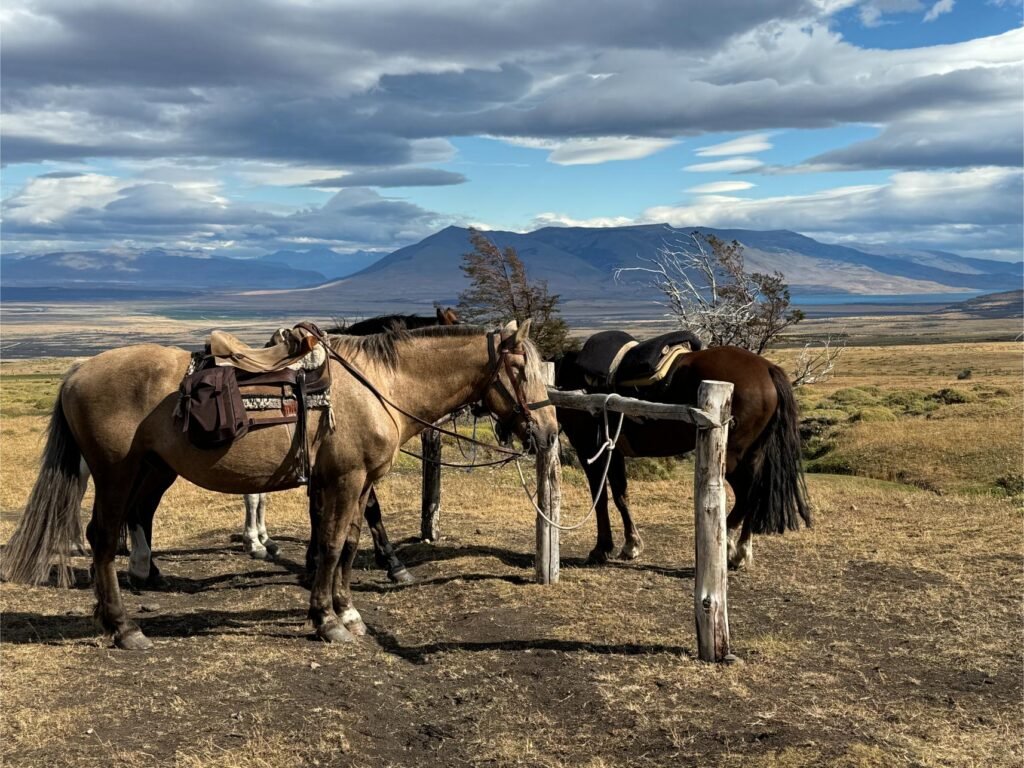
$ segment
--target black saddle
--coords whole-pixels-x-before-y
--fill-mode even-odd
[[[673,331],[639,343],[632,335],[623,331],[603,331],[588,337],[575,361],[592,385],[603,389],[613,389],[617,387],[641,387],[652,386],[663,380],[673,370],[677,360],[684,355],[702,348],[701,340],[690,331]]]

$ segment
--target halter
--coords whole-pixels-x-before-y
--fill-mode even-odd
[[[491,371],[481,390],[480,398],[474,398],[481,401],[483,396],[489,388],[493,387],[499,391],[505,399],[513,403],[512,412],[515,416],[522,415],[531,425],[535,423],[532,414],[532,410],[552,406],[550,399],[533,402],[528,402],[521,382],[517,380],[509,358],[514,350],[501,348],[500,331],[488,331],[487,336],[489,363]],[[511,394],[499,377],[500,371],[503,366],[512,388]],[[526,359],[526,351],[524,347],[522,354]]]

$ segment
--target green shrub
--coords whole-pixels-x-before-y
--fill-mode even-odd
[[[640,481],[667,480],[672,478],[675,469],[680,463],[679,459],[668,457],[663,458],[626,458],[626,473],[628,479]]]
[[[859,422],[894,422],[898,420],[897,416],[888,408],[881,406],[872,406],[860,409],[853,414],[850,421]]]
[[[1008,495],[1015,496],[1024,494],[1024,474],[1020,473],[1010,473],[999,477],[995,480],[995,484],[1004,490]]]
[[[835,391],[830,397],[831,402],[839,405],[856,406],[867,406],[877,404],[877,397],[865,388],[845,388]]]
[[[966,380],[971,379],[972,375],[972,371],[970,368],[966,368],[957,373],[957,380]]]
[[[953,388],[942,388],[928,397],[936,401],[947,405],[956,404],[973,403],[976,399],[974,395],[965,391]]]
[[[921,415],[937,408],[938,404],[929,398],[926,392],[918,390],[902,390],[887,393],[883,400],[885,406],[906,415]]]

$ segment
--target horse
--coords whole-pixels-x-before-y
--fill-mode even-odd
[[[753,558],[751,536],[755,533],[780,533],[813,523],[802,472],[797,407],[791,384],[781,368],[745,349],[726,346],[698,350],[682,356],[666,379],[650,388],[617,388],[618,393],[668,404],[696,404],[698,386],[705,380],[733,382],[732,421],[728,432],[726,478],[735,493],[735,504],[726,520],[730,533],[743,524],[738,540],[729,542],[729,565],[735,569],[751,565]],[[627,561],[639,557],[644,543],[630,513],[624,457],[663,457],[683,455],[695,449],[696,427],[687,423],[665,420],[636,420],[625,417],[616,450],[612,451],[607,477],[613,500],[623,520],[625,542],[619,556]],[[602,419],[585,411],[557,408],[558,421],[580,459],[596,504],[597,541],[587,560],[596,565],[607,562],[615,548],[609,520],[607,488],[602,484],[603,461],[587,464],[585,459],[598,451],[603,443]],[[562,390],[611,391],[606,387],[592,386],[577,361],[579,352],[568,352],[556,361],[556,385]],[[618,420],[613,413],[610,418],[614,430]]]
[[[152,513],[145,519],[128,520],[126,530],[130,543],[128,580],[133,589],[165,589],[167,583],[152,556]],[[462,322],[454,309],[437,307],[435,316],[424,316],[412,314],[392,314],[367,319],[353,324],[327,328],[326,334],[364,336],[401,328],[412,330],[425,327],[454,325]],[[256,560],[276,559],[281,547],[269,536],[266,525],[267,493],[243,495],[245,515],[242,537],[243,550]],[[411,583],[414,579],[393,549],[384,526],[376,491],[372,490],[363,514],[372,537],[376,565],[386,570],[389,580],[395,583]],[[271,337],[266,346],[270,346],[282,340],[280,330]]]
[[[288,425],[266,426],[215,449],[193,447],[174,415],[191,354],[185,350],[149,344],[117,348],[102,353],[72,368],[63,380],[52,413],[40,471],[24,513],[4,553],[3,574],[10,581],[40,583],[49,579],[52,556],[58,555],[57,584],[66,585],[71,577],[66,555],[79,524],[83,462],[94,477],[95,500],[86,536],[92,549],[97,621],[119,649],[146,650],[153,643],[125,613],[114,564],[120,530],[133,508],[149,516],[178,475],[209,490],[239,494],[283,490],[301,485],[301,448]],[[389,471],[402,445],[441,416],[479,400],[496,419],[528,443],[552,448],[559,433],[527,322],[492,331],[472,326],[450,326],[356,337],[325,336],[333,384],[330,394],[335,424],[322,412],[311,415],[308,447],[310,510],[318,516],[315,568],[308,613],[317,637],[327,642],[347,642],[366,634],[366,627],[352,600],[350,578],[361,529],[361,515],[374,483]]]

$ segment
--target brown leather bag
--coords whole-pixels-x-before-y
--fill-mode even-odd
[[[184,377],[180,387],[178,408],[175,415],[182,423],[182,431],[187,431],[191,444],[201,448],[214,448],[224,446],[246,434],[249,428],[249,420],[244,407],[234,368],[229,366],[214,366],[199,370]]]

